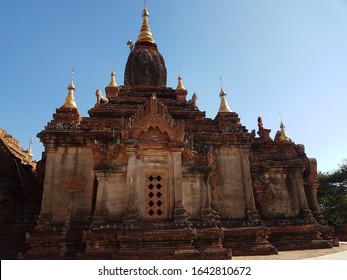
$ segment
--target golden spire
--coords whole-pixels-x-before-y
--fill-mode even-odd
[[[219,95],[221,99],[220,104],[219,110],[218,113],[232,112],[229,106],[228,105],[226,98],[226,94],[227,95],[223,88],[222,83],[222,77],[220,77],[220,80],[221,90]]]
[[[182,82],[182,78],[180,74],[179,73],[178,80],[178,84],[176,88],[176,90],[186,90]]]
[[[144,9],[142,13],[143,22],[141,28],[140,33],[138,37],[137,42],[146,42],[155,43],[154,39],[153,39],[150,27],[148,21],[149,13],[146,6],[146,0],[145,3]]]
[[[117,85],[115,79],[115,73],[113,68],[112,70],[110,84],[109,82],[108,87],[117,87]]]
[[[32,158],[33,156],[32,148],[33,142],[33,137],[31,137],[29,142],[29,146],[28,151],[27,151],[29,156]]]
[[[284,124],[283,123],[281,119],[280,128],[280,138],[279,136],[280,141],[290,141],[290,138],[286,135],[285,128]]]
[[[74,66],[72,69],[72,79],[68,86],[68,93],[63,105],[62,104],[62,108],[76,108],[77,110],[77,106],[75,101],[74,96],[75,87],[73,82],[74,76]]]

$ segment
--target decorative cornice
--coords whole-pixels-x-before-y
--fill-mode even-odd
[[[124,140],[134,139],[135,140],[139,140],[143,139],[144,134],[148,132],[150,128],[155,129],[159,129],[162,134],[168,133],[167,134],[170,141],[183,141],[185,133],[183,121],[175,121],[172,117],[168,112],[167,107],[161,102],[160,102],[155,94],[153,94],[148,102],[147,106],[142,106],[138,112],[131,118],[124,121],[121,135]],[[155,142],[157,139],[151,139]]]

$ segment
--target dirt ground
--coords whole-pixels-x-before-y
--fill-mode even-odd
[[[338,247],[334,247],[330,249],[321,249],[309,250],[287,251],[282,251],[277,254],[279,255],[257,256],[233,256],[232,259],[235,260],[296,260],[312,258],[340,252],[347,251],[347,242],[340,242],[340,246]]]

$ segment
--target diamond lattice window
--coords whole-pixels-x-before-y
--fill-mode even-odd
[[[166,187],[166,182],[164,174],[155,174],[149,173],[145,175],[145,205],[144,209],[145,213],[144,214],[145,218],[152,219],[159,219],[166,218],[167,214]]]

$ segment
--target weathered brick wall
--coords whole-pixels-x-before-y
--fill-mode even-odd
[[[0,259],[17,259],[18,253],[26,250],[25,243],[25,233],[33,230],[35,219],[39,212],[42,188],[36,179],[33,166],[28,164],[29,160],[18,141],[0,128]],[[17,155],[21,156],[18,159]]]

